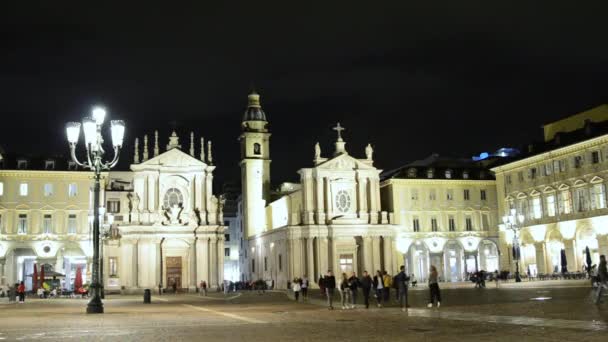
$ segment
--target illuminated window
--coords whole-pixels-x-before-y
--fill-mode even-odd
[[[43,234],[51,234],[52,232],[52,215],[48,214],[45,214],[43,218]]]
[[[463,179],[469,179],[469,171],[465,171],[467,170],[463,171],[462,175]]]
[[[470,216],[467,216],[465,219],[465,226],[467,231],[471,231],[473,230],[472,219]]]
[[[532,200],[533,217],[534,219],[538,219],[542,218],[542,209],[541,198],[539,197],[534,197]]]
[[[413,220],[413,231],[415,232],[419,232],[420,230],[419,219],[418,217],[414,217]]]
[[[110,213],[120,213],[120,200],[108,200],[107,203],[107,212]]]
[[[19,159],[21,160],[18,160],[17,164],[17,168],[20,169],[27,169],[27,161],[23,159]]]
[[[68,234],[76,234],[77,230],[77,216],[74,214],[70,214],[68,217]]]
[[[427,172],[427,178],[431,179],[432,178],[434,177],[434,170],[432,169],[428,169]]]
[[[569,190],[565,190],[560,193],[559,200],[559,213],[562,214],[570,214],[572,211],[572,195]]]
[[[77,196],[77,184],[73,183],[70,183],[68,186],[68,195],[69,197],[73,197]]]
[[[53,192],[53,184],[49,183],[45,183],[47,184],[44,184],[44,196],[47,197],[52,196]]]
[[[20,196],[27,196],[28,194],[28,184],[26,183],[21,183],[19,189]]]
[[[431,228],[432,232],[437,232],[438,230],[437,218],[436,217],[432,217],[434,218],[431,218]]]
[[[183,205],[183,196],[181,192],[177,189],[176,188],[172,188],[166,191],[164,198],[164,207],[167,208],[172,208],[173,206],[177,206],[179,207]]]
[[[555,207],[555,195],[551,194],[546,197],[547,214],[550,218],[551,217],[555,216],[556,212]]]
[[[23,235],[27,234],[27,215],[25,214],[19,214],[18,219],[18,234]]]
[[[230,248],[225,248],[225,252],[224,250],[225,254],[224,252],[225,257],[230,257]]]
[[[601,209],[606,208],[606,198],[605,185],[603,184],[595,184],[591,189],[591,202],[592,209]]]
[[[600,161],[600,155],[599,151],[594,151],[591,153],[592,159],[592,163],[595,164],[599,163]]]
[[[339,260],[339,264],[340,270],[342,273],[346,273],[348,274],[353,271],[353,259],[354,259],[352,254],[341,254]]]
[[[452,170],[449,170],[449,169],[445,171],[445,178],[450,179],[452,178]]]
[[[448,219],[449,227],[449,231],[453,232],[454,231],[456,230],[455,221],[454,216],[450,215]]]

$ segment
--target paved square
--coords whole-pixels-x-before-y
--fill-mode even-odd
[[[443,290],[444,301],[440,309],[425,307],[427,293],[425,289],[412,289],[409,296],[412,307],[404,313],[394,303],[382,308],[373,307],[367,310],[361,307],[351,310],[326,310],[318,293],[313,292],[308,303],[295,303],[282,292],[268,292],[262,295],[252,292],[235,293],[225,296],[216,292],[205,298],[190,294],[153,297],[153,303],[146,305],[139,296],[108,296],[105,302],[106,313],[102,315],[85,315],[86,299],[56,299],[50,300],[30,299],[24,304],[0,304],[0,340],[35,340],[56,341],[76,340],[147,341],[187,340],[276,341],[408,340],[417,341],[433,340],[452,341],[472,340],[512,341],[518,339],[526,341],[605,341],[608,334],[608,304],[595,305],[589,300],[590,288],[577,286],[549,286],[544,287],[485,289],[459,288]]]

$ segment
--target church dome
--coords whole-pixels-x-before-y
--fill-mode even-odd
[[[248,105],[246,110],[244,114],[243,121],[267,121],[266,116],[260,105],[260,95],[255,92],[248,95]]]

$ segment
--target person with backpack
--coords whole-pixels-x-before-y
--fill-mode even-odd
[[[364,300],[365,308],[368,309],[369,307],[369,298],[370,294],[373,284],[372,278],[370,276],[367,271],[364,271],[360,283],[362,289]]]
[[[402,311],[406,311],[406,309],[410,307],[408,301],[408,283],[410,278],[405,272],[405,265],[400,266],[400,271],[395,278],[396,285],[398,289],[399,298],[401,305]]]
[[[385,303],[388,303],[390,298],[390,289],[392,286],[392,278],[386,271],[382,271],[382,276],[384,288],[383,290],[384,300]]]

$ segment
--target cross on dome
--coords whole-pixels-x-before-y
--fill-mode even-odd
[[[337,131],[338,137],[338,141],[343,141],[341,134],[341,132],[345,130],[345,128],[341,126],[339,122],[338,122],[336,126],[336,127],[331,128],[336,131]]]

